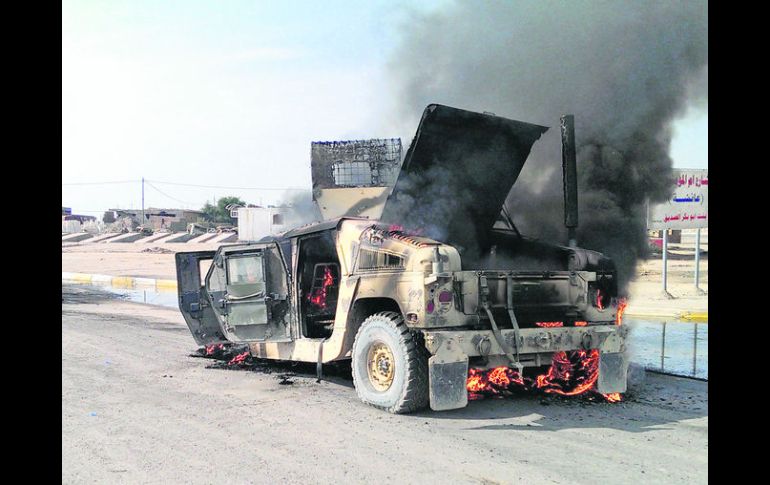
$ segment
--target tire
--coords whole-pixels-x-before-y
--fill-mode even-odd
[[[356,335],[352,350],[352,360],[351,364],[354,386],[359,397],[363,402],[377,408],[396,414],[413,412],[427,407],[429,403],[428,384],[428,353],[420,339],[415,337],[406,326],[400,314],[390,311],[372,314],[361,325]],[[371,366],[371,361],[378,363]]]

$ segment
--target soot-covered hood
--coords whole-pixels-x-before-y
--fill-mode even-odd
[[[431,103],[425,110],[394,187],[386,202],[381,220],[398,224],[469,252],[484,251],[488,245],[491,230],[501,211],[504,201],[520,173],[534,143],[549,128],[528,123]]]

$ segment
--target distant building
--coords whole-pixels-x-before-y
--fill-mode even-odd
[[[77,221],[81,223],[83,223],[89,221],[95,221],[96,217],[92,216],[82,215],[64,215],[66,216],[62,216],[62,221]]]
[[[106,212],[103,217],[104,222],[114,222],[122,218],[129,217],[138,225],[151,228],[155,231],[162,230],[168,230],[174,232],[182,232],[186,231],[188,223],[199,222],[203,215],[203,211],[184,209],[170,209],[148,208],[144,210],[144,221],[142,221],[142,210],[111,209]]]
[[[74,233],[81,232],[83,227],[83,223],[91,221],[96,221],[96,217],[92,216],[71,214],[71,209],[63,207],[62,210],[62,233]]]
[[[203,212],[198,210],[178,209],[155,209],[151,208],[145,210],[145,226],[149,225],[154,230],[185,231],[189,223],[200,222],[203,217]]]
[[[291,217],[292,207],[239,207],[234,209],[238,222],[238,239],[242,241],[255,241],[269,235],[275,235],[279,233],[284,232],[292,228],[289,224]]]

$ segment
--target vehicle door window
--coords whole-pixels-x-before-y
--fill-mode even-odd
[[[208,291],[211,293],[220,292],[224,292],[226,287],[226,277],[224,268],[222,264],[222,259],[220,255],[210,267],[208,279]]]
[[[251,255],[234,257],[228,258],[228,273],[229,285],[257,285],[264,289],[264,275],[262,257],[261,255]]]

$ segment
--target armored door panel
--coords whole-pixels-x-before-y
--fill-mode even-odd
[[[233,251],[224,253],[224,271],[226,283],[219,311],[231,341],[241,342],[254,341],[285,340],[288,336],[288,301],[286,289],[286,274],[276,244],[259,244],[244,250]]]
[[[179,303],[180,310],[196,342],[201,346],[228,341],[222,331],[221,320],[218,319],[202,281],[201,265],[214,257],[214,251],[202,251],[200,252],[184,252],[176,253],[175,257]]]
[[[258,252],[253,252],[242,254],[231,254],[226,257],[227,283],[225,295],[225,319],[228,329],[239,341],[264,340],[269,319],[268,318],[266,300],[265,271],[262,250]]]

